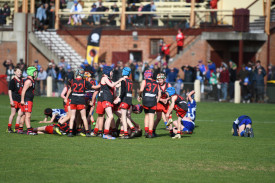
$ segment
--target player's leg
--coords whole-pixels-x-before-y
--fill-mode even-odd
[[[16,113],[16,108],[15,107],[11,107],[11,113],[9,117],[8,127],[7,131],[8,133],[12,133],[14,131],[10,128],[12,128],[12,122],[14,117]]]
[[[238,131],[239,135],[240,136],[244,136],[245,132],[245,124],[243,124],[239,126],[239,133]]]
[[[81,109],[83,110],[80,110],[81,117],[85,128],[86,137],[91,137],[89,130],[88,123],[86,116],[86,109]]]
[[[162,112],[156,112],[157,117],[156,118],[154,122],[153,133],[154,136],[157,137],[156,130],[157,127],[162,117]]]
[[[73,132],[74,122],[76,114],[76,109],[71,109],[70,121],[69,126],[69,132],[68,137],[73,137]]]
[[[125,135],[120,138],[123,138],[128,139],[129,137],[127,129],[127,110],[122,108],[121,111],[121,118],[124,134]]]
[[[17,115],[16,119],[15,130],[18,131],[19,130],[20,122],[21,119],[24,113],[23,113],[21,109],[19,109]]]
[[[148,114],[149,122],[149,129],[148,138],[152,138],[153,136],[153,131],[154,123],[154,119],[155,111],[151,109],[149,115]]]
[[[22,112],[22,116],[20,120],[18,132],[16,133],[20,134],[23,134],[23,128],[25,121],[25,114],[26,113]]]
[[[27,128],[28,131],[27,132],[28,135],[37,135],[37,134],[33,132],[33,128],[31,126],[31,112],[25,112],[25,124]]]
[[[105,107],[105,112],[107,116],[105,123],[104,133],[103,138],[106,139],[115,139],[115,138],[109,135],[109,131],[112,119],[113,119],[112,107],[107,107],[106,109]]]
[[[144,124],[145,136],[147,136],[149,132],[149,112],[148,114],[146,109],[145,112]]]
[[[176,134],[173,138],[172,136],[173,139],[177,139],[181,138],[181,129],[182,125],[181,124],[182,118],[180,117],[178,117],[177,124]]]

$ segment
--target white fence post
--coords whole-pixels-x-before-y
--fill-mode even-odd
[[[200,80],[195,80],[194,84],[195,98],[196,102],[200,102],[201,96],[200,85],[201,87]]]
[[[52,97],[52,78],[53,77],[49,76],[47,78],[47,97]]]
[[[234,103],[240,103],[241,101],[241,92],[240,81],[235,81],[235,85],[234,89],[235,87],[234,92]]]

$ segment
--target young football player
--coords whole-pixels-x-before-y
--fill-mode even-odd
[[[8,127],[7,132],[12,133],[16,131],[19,129],[19,125],[21,117],[22,117],[23,113],[21,110],[21,103],[20,105],[21,97],[21,93],[23,86],[23,81],[21,77],[22,76],[22,72],[20,68],[18,67],[17,66],[14,70],[14,74],[15,74],[14,78],[9,82],[9,88],[8,93],[10,101],[11,109],[11,113],[9,119]],[[12,122],[14,117],[16,113],[18,113],[17,115],[15,127],[14,131],[12,129]]]
[[[233,122],[233,130],[232,128],[233,134],[234,136],[249,137],[253,138],[254,136],[254,132],[252,126],[252,120],[249,116],[243,115],[239,117]]]
[[[167,93],[170,98],[171,103],[170,104],[168,111],[166,115],[166,119],[168,120],[169,119],[169,115],[172,113],[173,109],[175,110],[178,117],[177,123],[177,127],[181,127],[181,124],[182,120],[186,114],[188,110],[188,108],[186,102],[183,97],[182,97],[179,95],[177,95],[174,87],[168,87],[166,90]],[[176,138],[181,138],[181,129],[179,128],[177,128],[177,134],[172,138],[178,139]]]
[[[45,134],[43,133],[52,134],[57,134],[61,135],[64,134],[64,136],[69,129],[69,122],[66,122],[62,127],[61,129],[60,127],[61,132],[60,130],[58,134],[57,131],[55,129],[57,126],[57,124],[53,124],[45,126],[38,127],[33,129],[33,131],[37,132],[39,134]]]
[[[122,71],[122,76],[123,76],[125,80],[123,81],[121,81],[121,93],[119,97],[118,96],[114,102],[114,104],[116,104],[120,103],[119,108],[121,111],[121,120],[123,125],[124,136],[121,136],[121,138],[128,139],[130,138],[128,134],[128,132],[127,127],[130,126],[132,131],[135,131],[135,129],[131,122],[128,120],[127,119],[127,114],[130,109],[132,105],[132,91],[133,83],[131,79],[129,79],[130,73],[131,75],[131,70],[129,67],[125,67]],[[127,120],[129,124],[127,125]]]
[[[115,91],[114,93],[114,87],[121,82],[125,78],[121,78],[117,81],[112,83],[111,79],[113,74],[112,69],[113,71],[112,67],[108,66],[105,66],[104,65],[102,78],[100,82],[100,90],[99,97],[101,101],[98,101],[97,108],[97,113],[99,114],[98,118],[99,116],[100,123],[103,123],[104,118],[103,118],[105,113],[107,114],[105,123],[103,139],[115,139],[115,137],[112,137],[109,133],[110,126],[113,119],[113,113],[112,109],[113,105]]]
[[[66,113],[64,109],[55,109],[47,108],[44,110],[45,118],[42,122],[41,120],[40,123],[47,123],[60,122],[60,120],[64,118],[66,115]],[[52,118],[49,120],[51,121],[47,121],[48,117]]]
[[[73,137],[73,130],[74,122],[76,118],[76,112],[79,111],[85,128],[85,136],[87,137],[91,137],[89,130],[88,124],[86,116],[85,97],[85,90],[94,89],[100,88],[97,86],[91,86],[91,84],[83,79],[84,75],[84,70],[82,69],[78,69],[76,73],[76,79],[74,79],[71,81],[71,85],[69,90],[66,96],[65,102],[67,102],[67,100],[68,96],[72,93],[70,108],[71,108],[70,127],[68,137]]]
[[[21,109],[22,111],[25,115],[25,122],[27,129],[27,135],[37,135],[37,133],[33,132],[33,128],[31,126],[31,122],[30,124],[32,110],[33,104],[34,95],[35,85],[35,80],[37,76],[37,69],[34,67],[28,67],[27,70],[27,75],[28,75],[25,81],[24,80],[24,85],[22,90],[21,99]],[[22,125],[21,127],[22,129],[19,130],[23,130],[23,127]]]
[[[158,103],[157,102],[157,107],[156,111],[157,117],[155,121],[154,122],[153,135],[156,136],[157,136],[156,131],[157,126],[159,123],[162,117],[162,113],[166,114],[168,110],[169,106],[169,99],[167,95],[166,90],[169,87],[171,87],[171,85],[170,83],[166,83],[166,78],[165,74],[161,73],[157,75],[157,80],[161,93],[161,97]],[[167,122],[165,119],[165,124],[167,124]],[[171,114],[170,117],[171,118],[172,118]]]
[[[146,138],[153,138],[154,117],[157,107],[157,103],[159,102],[161,94],[159,88],[159,87],[156,81],[152,79],[152,77],[153,75],[151,70],[146,70],[144,74],[144,79],[146,79],[142,81],[139,93],[138,101],[140,102],[142,98],[142,102],[145,114],[144,124],[145,128],[145,132]]]

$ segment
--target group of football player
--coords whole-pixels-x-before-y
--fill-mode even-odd
[[[94,80],[91,73],[86,72],[82,69],[78,69],[75,74],[75,78],[67,83],[62,92],[61,96],[64,101],[64,109],[54,109],[48,108],[44,110],[45,119],[39,123],[56,123],[36,128],[32,128],[30,122],[33,105],[34,92],[35,88],[35,80],[37,75],[37,71],[35,67],[28,67],[27,72],[27,78],[21,79],[22,72],[19,68],[15,68],[15,75],[9,84],[9,96],[11,108],[11,114],[9,120],[7,132],[25,133],[31,135],[36,135],[39,133],[66,135],[70,137],[77,135],[88,137],[101,137],[104,139],[115,139],[118,137],[122,139],[127,139],[142,136],[142,131],[139,124],[134,121],[131,116],[132,113],[140,114],[143,109],[145,114],[144,123],[145,137],[150,138],[157,137],[156,129],[162,118],[165,122],[166,128],[174,139],[181,138],[181,134],[192,134],[195,127],[196,109],[196,102],[194,99],[194,90],[186,94],[186,100],[181,96],[176,93],[175,88],[166,82],[166,76],[162,73],[158,74],[156,80],[152,79],[153,74],[151,70],[146,70],[144,74],[144,79],[141,83],[138,95],[138,101],[143,104],[132,105],[132,99],[133,81],[130,79],[131,69],[128,67],[123,68],[122,77],[116,82],[112,82],[113,68],[109,66],[104,66],[102,78],[99,83]],[[247,121],[246,128],[239,132],[236,125],[234,134],[241,136],[253,133],[249,131],[251,124]],[[175,110],[177,115],[177,121],[172,121],[172,111]],[[12,122],[17,112],[15,130],[12,129]],[[95,121],[93,116],[96,105],[97,120]],[[27,128],[26,132],[22,131],[24,123]],[[115,122],[113,113],[118,117]]]

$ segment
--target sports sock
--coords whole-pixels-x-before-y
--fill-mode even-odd
[[[94,133],[97,134],[98,132],[98,128],[94,128]]]
[[[69,133],[73,133],[73,129],[69,129]]]
[[[172,128],[169,132],[171,135],[173,132]]]
[[[104,130],[104,135],[108,135],[109,134],[109,130],[104,129],[106,130]]]
[[[153,134],[153,130],[149,130],[149,135],[152,135]]]
[[[86,130],[86,134],[89,133],[89,130]]]
[[[124,134],[124,130],[120,130],[120,134]]]
[[[15,124],[15,130],[18,130],[19,128],[19,124]]]
[[[102,130],[99,130],[99,134],[102,134]]]
[[[60,127],[63,125],[60,123],[58,123],[57,126]]]
[[[12,126],[12,124],[8,124],[8,128],[11,128]]]
[[[124,135],[127,136],[128,136],[128,131],[124,131]]]
[[[144,131],[148,133],[149,129],[149,127],[145,127],[144,129],[146,130]]]
[[[19,130],[23,131],[23,127],[19,127]]]
[[[135,131],[135,127],[132,127],[131,130],[134,131]]]
[[[181,134],[181,131],[177,131],[177,134]]]
[[[82,129],[81,128],[77,128],[77,133],[81,133],[82,131]]]
[[[156,133],[156,129],[153,129],[153,133]]]
[[[32,132],[33,130],[33,128],[31,126],[29,129],[28,127],[28,132]]]

